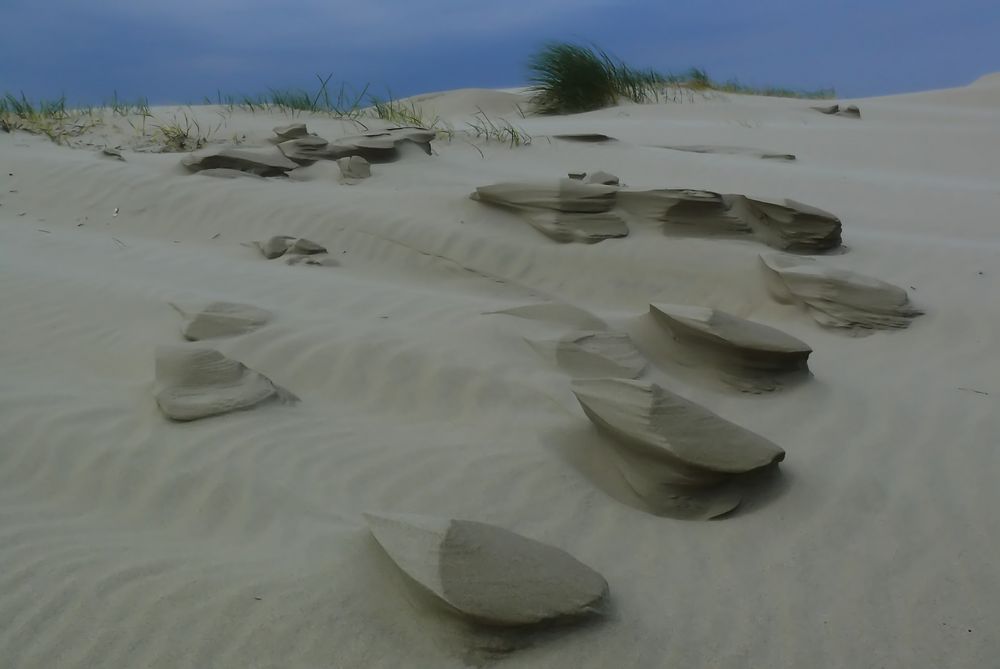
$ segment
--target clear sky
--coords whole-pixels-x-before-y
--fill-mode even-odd
[[[389,89],[397,96],[461,87],[511,87],[526,83],[525,60],[546,39],[594,43],[635,66],[678,72],[697,65],[719,81],[735,77],[746,84],[809,88],[835,87],[840,96],[866,96],[963,85],[983,74],[1000,70],[1000,0],[501,0],[283,0],[0,0],[0,91],[25,92],[30,98],[67,96],[73,102],[101,102],[115,91],[122,97],[146,96],[153,102],[199,102],[219,90],[230,94],[259,93],[271,88],[316,87],[316,73],[359,87],[369,81],[377,94]]]

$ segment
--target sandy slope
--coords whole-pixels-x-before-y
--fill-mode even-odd
[[[293,669],[462,666],[471,639],[412,596],[364,527],[362,511],[412,512],[487,521],[562,547],[606,576],[615,608],[609,620],[535,645],[503,660],[510,667],[985,667],[996,661],[1000,591],[995,558],[1000,545],[997,431],[1000,261],[1000,87],[987,81],[965,89],[860,101],[863,120],[822,116],[801,101],[729,96],[683,103],[622,107],[571,117],[520,120],[514,93],[462,91],[424,101],[459,126],[480,104],[535,134],[533,145],[519,149],[438,141],[436,154],[373,167],[373,178],[354,186],[336,184],[334,165],[316,165],[296,181],[221,180],[185,173],[174,155],[125,152],[124,163],[22,134],[0,135],[0,542],[0,664],[18,669],[109,667]],[[559,337],[566,325],[483,313],[549,299],[574,303],[633,333],[642,349],[649,301],[707,305],[768,323],[811,344],[813,381],[769,396],[740,394],[695,370],[653,370],[650,377],[782,445],[788,454],[779,486],[722,521],[682,522],[648,515],[613,468],[560,371],[536,355],[523,338]],[[797,199],[834,212],[843,220],[848,253],[823,260],[905,286],[926,313],[908,330],[855,338],[821,328],[803,312],[767,296],[754,242],[673,238],[640,224],[629,238],[589,246],[552,243],[515,217],[468,200],[476,185],[600,168],[616,173],[632,188],[687,187]],[[162,419],[151,396],[154,348],[180,341],[178,318],[168,300],[244,301],[275,312],[274,323],[218,347],[297,394],[304,401],[180,425]],[[304,236],[326,245],[342,264],[338,268],[289,267],[240,244],[276,234]],[[655,145],[739,145],[797,155],[795,163],[672,151]],[[219,130],[260,144],[285,117],[237,113]],[[622,140],[609,145],[575,145],[543,137],[564,132],[602,132]],[[311,129],[329,138],[354,131],[336,121],[307,118]],[[103,131],[112,143],[129,142],[128,126]]]

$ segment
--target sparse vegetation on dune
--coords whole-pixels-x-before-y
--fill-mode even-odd
[[[68,109],[64,97],[51,100],[41,100],[33,103],[22,93],[19,97],[7,92],[0,100],[0,130],[7,132],[21,130],[29,133],[46,135],[53,141],[60,144],[68,142],[69,138],[80,135],[101,122],[96,116],[92,108],[82,109]]]
[[[514,148],[531,144],[531,135],[505,118],[489,116],[481,109],[459,130],[437,116],[429,116],[415,101],[371,94],[367,85],[357,91],[342,83],[334,94],[329,86],[333,75],[317,76],[318,86],[313,92],[302,89],[270,89],[266,94],[235,96],[217,92],[215,98],[204,97],[204,105],[217,105],[224,122],[204,131],[193,114],[157,119],[144,96],[131,101],[120,99],[116,91],[104,105],[68,108],[64,97],[33,102],[23,94],[0,96],[0,130],[8,132],[18,130],[45,135],[62,145],[115,118],[123,119],[134,129],[136,136],[150,141],[143,148],[156,147],[163,151],[187,151],[207,145],[233,112],[278,113],[293,117],[303,114],[320,115],[351,122],[367,131],[369,119],[400,126],[418,126],[435,130],[444,141],[459,138],[475,146],[494,142]],[[632,67],[597,48],[561,42],[549,43],[528,60],[535,111],[544,114],[583,112],[603,108],[625,100],[636,103],[693,101],[696,96],[716,92],[815,99],[834,97],[834,89],[803,91],[774,87],[752,87],[733,80],[717,83],[704,69],[693,68],[679,75]]]
[[[692,68],[682,75],[661,73],[651,69],[638,69],[628,65],[599,49],[570,43],[555,42],[544,45],[528,62],[534,102],[538,112],[545,114],[572,113],[596,110],[626,100],[636,103],[656,102],[661,100],[676,101],[683,98],[678,94],[683,91],[716,91],[733,93],[814,99],[834,97],[834,89],[803,91],[774,87],[758,88],[744,85],[734,80],[723,83],[714,81],[704,69]]]
[[[108,121],[108,111],[111,118],[121,118],[130,126],[143,149],[155,148],[164,152],[179,152],[199,149],[212,141],[236,110],[252,113],[276,113],[294,117],[304,114],[323,116],[351,122],[366,130],[370,128],[364,121],[379,120],[395,126],[418,126],[436,131],[440,139],[451,141],[456,137],[476,147],[493,142],[507,145],[511,148],[530,145],[532,136],[506,119],[489,116],[481,109],[460,130],[436,116],[430,116],[414,101],[397,99],[389,92],[383,97],[371,94],[367,85],[356,93],[343,84],[335,96],[329,90],[330,77],[317,76],[319,87],[313,92],[297,89],[273,89],[265,94],[254,96],[223,95],[219,90],[214,98],[204,97],[203,104],[217,106],[222,122],[208,127],[193,114],[175,108],[167,119],[161,109],[159,118],[153,113],[146,98],[139,98],[132,102],[121,100],[116,93],[102,105],[76,109],[67,108],[64,98],[34,103],[22,95],[18,97],[8,94],[0,99],[0,129],[7,131],[20,130],[47,135],[60,144]],[[242,141],[234,134],[234,143]]]

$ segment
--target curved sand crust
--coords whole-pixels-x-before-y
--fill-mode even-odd
[[[289,140],[307,136],[309,134],[305,123],[298,122],[280,126],[274,127],[273,131],[278,138],[282,140]]]
[[[578,180],[586,184],[597,184],[617,187],[621,185],[620,178],[616,175],[600,170],[596,170],[592,172],[583,172],[571,173],[568,175],[570,179]]]
[[[196,173],[200,176],[208,176],[217,178],[228,179],[247,178],[259,180],[265,180],[265,178],[257,174],[232,168],[210,168],[198,170]]]
[[[291,160],[276,149],[259,149],[224,146],[222,147],[212,147],[195,151],[181,159],[181,163],[190,170],[196,172],[201,170],[218,168],[233,169],[261,176],[281,176],[298,167],[298,163]]]
[[[319,160],[330,159],[329,141],[320,137],[312,135],[305,135],[282,141],[276,145],[284,156],[300,165],[310,165]]]
[[[199,308],[186,309],[174,303],[169,304],[180,313],[184,319],[181,329],[182,335],[190,341],[195,341],[240,335],[256,330],[270,321],[274,315],[270,311],[246,304],[218,301]]]
[[[813,259],[783,254],[767,254],[759,256],[767,281],[768,290],[779,302],[804,304],[817,323],[830,327],[856,329],[895,329],[908,327],[912,319],[924,313],[911,305],[908,294],[904,289],[880,280],[847,270],[828,267]]]
[[[540,354],[550,359],[575,378],[623,377],[633,379],[639,377],[648,366],[648,362],[637,349],[626,333],[618,332],[583,331],[570,333],[556,340],[526,340]]]
[[[508,315],[526,319],[552,323],[587,331],[604,331],[609,325],[589,311],[568,304],[552,303],[542,303],[519,306],[485,313]]]
[[[742,474],[773,465],[784,459],[784,451],[774,443],[726,420],[706,409],[655,384],[621,379],[574,380],[572,389],[589,419],[603,432],[624,445],[631,447],[637,454],[680,466],[694,480],[711,480],[719,475]]]
[[[589,244],[597,243],[608,239],[628,237],[629,231],[626,223],[615,213],[588,214],[542,211],[524,212],[524,216],[532,226],[555,241],[563,243],[577,242]]]
[[[702,355],[712,364],[744,381],[753,389],[771,390],[777,387],[776,379],[808,372],[808,358],[812,350],[806,343],[778,329],[710,308],[681,305],[650,304],[649,310],[655,321],[667,328],[677,342],[693,353]]]
[[[365,517],[376,540],[402,571],[457,612],[478,623],[501,626],[522,626],[601,613],[610,588],[603,577],[562,550],[485,523],[414,515],[365,513]]]
[[[676,231],[699,235],[753,235],[767,245],[784,250],[805,251],[820,251],[838,248],[841,244],[841,222],[836,216],[820,209],[789,199],[773,201],[753,198],[737,194],[722,194],[709,191],[690,189],[661,189],[642,191],[619,190],[618,200],[622,208],[639,217],[666,223],[665,231]]]
[[[274,384],[266,377],[210,348],[198,347],[162,346],[156,350],[156,400],[160,409],[168,418],[178,421],[190,421],[234,411],[249,409],[267,401],[292,402],[298,400],[292,393]]]

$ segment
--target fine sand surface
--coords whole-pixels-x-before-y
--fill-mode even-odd
[[[521,119],[519,92],[466,90],[422,97],[426,110],[461,127],[479,107],[532,133],[530,147],[437,139],[431,156],[416,149],[348,183],[332,160],[297,169],[287,178],[213,178],[181,167],[182,154],[143,153],[127,122],[113,119],[69,149],[23,132],[0,136],[0,665],[14,669],[227,669],[440,668],[493,663],[508,667],[922,668],[995,666],[1000,648],[1000,485],[1000,84],[994,76],[966,88],[838,103],[859,105],[861,119],[819,114],[808,101],[723,95],[561,117]],[[835,214],[843,224],[844,251],[816,261],[900,286],[921,312],[906,328],[857,332],[822,325],[798,302],[779,303],[770,292],[759,256],[772,250],[755,239],[666,234],[657,223],[628,218],[629,236],[590,244],[554,242],[511,211],[470,200],[477,187],[506,182],[549,182],[598,169],[617,175],[629,190],[687,188],[801,202]],[[621,334],[606,337],[626,369],[781,447],[786,455],[769,486],[717,521],[682,520],[652,513],[624,479],[604,435],[588,419],[572,392],[572,378],[615,365],[592,357],[573,367],[533,343],[575,341],[593,330],[627,334],[649,365],[636,361]],[[409,582],[370,531],[365,514],[415,514],[489,524],[562,551],[606,580],[609,590],[604,618],[529,639],[494,638],[459,621]],[[188,422],[169,421],[157,407],[157,348],[184,345],[185,318],[174,307],[222,302],[267,310],[269,320],[204,343],[298,398]],[[704,364],[678,360],[649,304],[704,306],[769,326],[809,344],[809,378],[768,393],[742,393]],[[336,119],[191,109],[207,128],[225,119],[216,139],[246,135],[243,147],[275,151],[272,128],[300,121],[327,140],[360,132]],[[283,235],[323,246],[326,255],[265,259],[252,242]],[[613,136],[615,142],[571,142],[547,137],[573,134]],[[670,151],[662,147],[720,146],[716,152]],[[104,145],[122,147],[123,162],[100,152]],[[761,153],[792,154],[797,160],[761,160]]]

